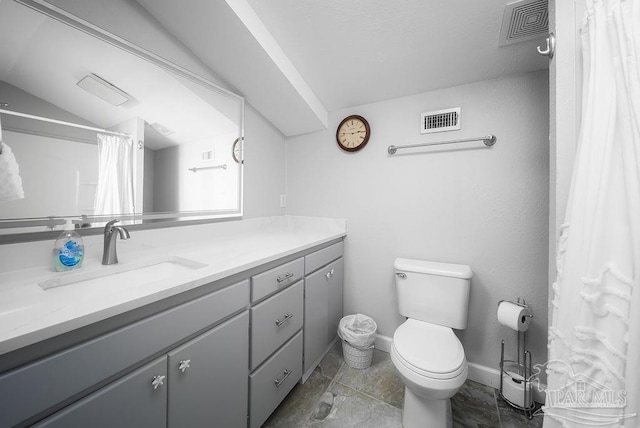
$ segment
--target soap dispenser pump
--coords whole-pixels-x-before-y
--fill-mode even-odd
[[[53,252],[53,266],[56,271],[65,271],[78,268],[81,266],[84,256],[84,246],[82,238],[74,229],[74,225],[71,219],[67,219],[62,232],[55,242]]]

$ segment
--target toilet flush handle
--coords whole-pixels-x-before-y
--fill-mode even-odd
[[[397,276],[403,279],[407,278],[406,277],[406,274],[401,272],[396,273]]]

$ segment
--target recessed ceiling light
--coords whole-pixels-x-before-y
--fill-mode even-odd
[[[79,81],[77,85],[94,95],[114,106],[119,106],[125,104],[133,99],[130,95],[105,80],[94,74],[89,74]]]

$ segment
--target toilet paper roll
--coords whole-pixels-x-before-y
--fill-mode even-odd
[[[531,389],[531,382],[525,383],[523,377],[511,371],[502,372],[503,380],[503,385],[502,394],[505,399],[518,406],[528,408],[532,407],[533,403]],[[525,398],[524,389],[526,384],[527,390],[527,402],[525,402]]]
[[[528,329],[532,319],[530,310],[514,303],[503,301],[498,305],[497,316],[498,320],[501,324],[514,330],[523,332]]]

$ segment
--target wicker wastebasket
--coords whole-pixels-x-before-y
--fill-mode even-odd
[[[338,330],[338,335],[342,340],[342,344],[344,359],[348,366],[358,369],[364,369],[370,366],[373,359],[375,335],[377,328],[375,321],[369,317],[361,314],[349,315],[341,319]]]

